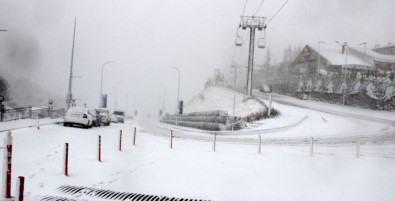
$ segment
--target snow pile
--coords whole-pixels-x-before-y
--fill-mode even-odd
[[[253,99],[246,99],[245,95],[223,87],[213,86],[206,88],[185,105],[184,111],[185,113],[198,112],[202,112],[214,110],[222,110],[226,112],[231,116],[233,116],[233,107],[235,104],[234,116],[241,117],[245,117],[250,114],[265,110],[264,106]]]

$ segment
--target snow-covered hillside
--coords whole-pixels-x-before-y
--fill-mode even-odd
[[[246,99],[245,95],[223,87],[211,86],[206,88],[192,99],[191,101],[186,104],[184,109],[184,113],[195,112],[200,112],[214,110],[222,110],[228,112],[229,115],[233,115],[233,106],[235,105],[234,115],[240,117],[244,117],[252,113],[262,111],[266,108],[254,99]]]

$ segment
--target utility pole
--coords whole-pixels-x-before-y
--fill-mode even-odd
[[[334,41],[342,47],[342,53],[346,54],[345,55],[345,63],[343,71],[343,79],[344,85],[342,90],[343,94],[342,103],[343,107],[345,104],[346,94],[347,82],[346,84],[347,80],[347,65],[348,49],[348,44],[347,42],[343,42],[343,44],[339,43],[341,42],[336,41]]]
[[[72,101],[72,86],[73,70],[73,65],[74,49],[75,41],[76,25],[76,19],[75,17],[74,28],[73,41],[72,46],[71,63],[70,70],[69,81],[69,85],[68,90],[66,104],[67,102],[67,109],[69,109]]]
[[[265,17],[247,16],[241,16],[241,21],[239,27],[242,27],[243,29],[244,30],[248,28],[250,29],[250,33],[249,54],[248,62],[247,83],[247,88],[246,95],[248,96],[252,96],[252,89],[253,69],[254,52],[255,38],[255,30],[257,29],[261,31],[261,30],[266,28],[264,22],[266,18]]]
[[[232,64],[231,67],[232,68],[234,68],[234,77],[233,84],[233,88],[236,89],[237,74],[237,69],[240,67],[236,64]]]
[[[364,60],[363,58],[364,63],[364,67],[366,67],[366,74],[367,76],[368,67],[367,69],[366,62],[366,44],[368,43],[364,42],[359,45],[364,45]]]
[[[317,66],[317,70],[319,74],[320,72],[321,67],[320,69],[321,64],[320,59],[321,58],[320,51],[320,44],[328,44],[322,41],[318,41],[318,51]]]

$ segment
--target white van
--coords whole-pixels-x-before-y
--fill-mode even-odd
[[[100,114],[101,118],[101,123],[106,126],[109,126],[111,122],[111,119],[109,110],[106,108],[96,108],[95,110]]]

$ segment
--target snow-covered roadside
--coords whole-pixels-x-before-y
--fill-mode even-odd
[[[0,132],[17,129],[29,127],[37,126],[37,120],[35,119],[18,119],[20,120],[16,120],[4,122],[0,122]],[[51,118],[42,118],[44,119],[39,119],[39,125],[45,125],[63,122],[63,118],[49,119]]]
[[[344,114],[351,117],[354,115],[354,117],[362,116],[370,118],[371,116],[372,120],[377,119],[380,121],[380,119],[395,122],[395,112],[387,111],[379,111],[354,107],[350,106],[344,106],[310,100],[302,100],[292,97],[282,95],[278,94],[271,94],[274,101],[285,104],[298,106],[300,107],[314,109],[318,111],[324,111],[322,112],[328,111],[340,114]],[[268,94],[257,92],[259,91],[254,91],[254,95],[264,98],[266,101],[268,98]]]
[[[264,106],[253,99],[246,99],[245,95],[224,87],[215,86],[211,86],[206,88],[185,105],[184,113],[195,112],[203,112],[213,110],[220,110],[227,111],[228,115],[233,116],[233,106],[236,105],[234,115],[238,117],[244,117],[252,113],[262,111],[266,108]]]
[[[385,157],[394,152],[394,145],[386,145],[384,156],[381,151],[384,146],[362,146],[362,158],[355,158],[355,147],[316,147],[314,157],[309,157],[309,146],[262,146],[262,155],[257,155],[257,145],[230,144],[218,142],[215,154],[212,150],[212,142],[189,140],[174,138],[174,150],[169,150],[169,137],[157,137],[144,132],[138,123],[134,121],[133,125],[123,124],[116,124],[106,127],[87,129],[64,127],[60,125],[48,125],[39,131],[33,128],[20,129],[13,131],[15,148],[14,149],[13,182],[20,174],[26,177],[26,200],[38,200],[45,195],[66,197],[76,200],[95,200],[94,196],[75,197],[57,192],[56,188],[66,184],[112,190],[119,192],[129,192],[221,201],[222,200],[297,200],[379,200],[384,201],[394,198],[395,176],[395,160]],[[65,142],[70,142],[70,177],[62,175],[62,160],[63,146]],[[103,162],[99,163],[96,159],[97,134],[103,135]],[[119,129],[123,129],[123,152],[117,151]],[[137,146],[132,147],[132,130],[137,126]]]

